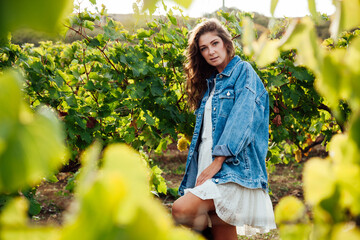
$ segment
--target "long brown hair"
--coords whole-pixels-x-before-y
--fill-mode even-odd
[[[213,19],[208,19],[198,24],[194,28],[190,33],[188,41],[188,46],[186,50],[186,60],[184,66],[185,72],[187,76],[186,88],[188,96],[188,103],[191,109],[194,110],[199,106],[202,97],[206,90],[207,86],[206,79],[210,77],[212,73],[216,70],[216,68],[208,64],[201,54],[198,43],[200,36],[206,33],[211,32],[215,32],[222,40],[227,50],[227,54],[230,59],[234,58],[235,52],[231,36],[225,27],[216,19],[212,18]]]

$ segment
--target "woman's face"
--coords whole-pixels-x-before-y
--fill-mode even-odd
[[[221,73],[229,62],[230,61],[227,52],[226,47],[223,41],[216,33],[217,32],[207,32],[200,36],[198,44],[199,44],[199,47],[201,54],[204,58],[208,64],[217,68],[218,72]]]

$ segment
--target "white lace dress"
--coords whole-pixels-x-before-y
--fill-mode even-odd
[[[235,183],[216,184],[210,179],[205,182],[201,185],[191,189],[186,189],[185,193],[190,192],[195,195],[204,200],[209,199],[213,199],[215,206],[217,215],[224,221],[237,227],[237,234],[242,235],[253,235],[257,233],[265,233],[276,228],[274,217],[273,207],[269,195],[262,189],[249,189]],[[210,95],[209,99],[206,101],[201,142],[199,146],[198,169],[197,177],[202,171],[212,163],[212,142],[211,103],[214,89]]]

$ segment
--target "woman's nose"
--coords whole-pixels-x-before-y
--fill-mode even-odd
[[[214,52],[214,48],[210,47],[209,49],[209,53],[210,55],[214,54],[215,50]]]

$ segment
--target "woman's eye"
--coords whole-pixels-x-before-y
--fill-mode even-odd
[[[219,42],[214,42],[213,44],[215,47],[218,43]]]
[[[200,50],[201,52],[205,50],[207,48],[200,48]]]

